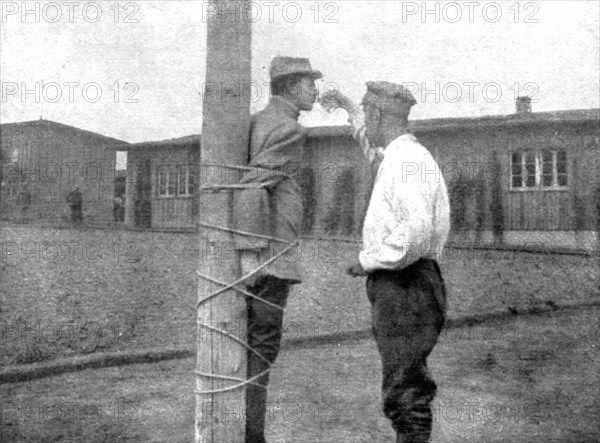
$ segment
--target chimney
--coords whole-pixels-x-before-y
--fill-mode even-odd
[[[532,112],[531,103],[531,98],[527,96],[518,96],[516,99],[516,113],[521,114],[527,113],[531,113]]]

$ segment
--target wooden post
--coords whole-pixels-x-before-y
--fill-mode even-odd
[[[200,185],[234,183],[238,180],[237,171],[223,168],[223,164],[246,165],[250,120],[248,93],[244,96],[244,87],[249,87],[251,80],[251,24],[243,14],[244,8],[249,6],[250,0],[214,0],[207,3],[203,2],[203,17],[208,18],[207,59],[207,73],[204,87],[203,122],[201,146]],[[231,338],[209,329],[205,325],[225,331],[245,342],[247,314],[245,297],[231,289],[199,305],[198,314],[195,439],[197,443],[243,442],[245,437],[245,388],[241,387],[231,390],[207,394],[201,392],[216,391],[238,384],[226,377],[245,379],[247,367],[246,348]],[[232,282],[240,276],[239,259],[233,249],[233,238],[229,233],[200,226],[200,252],[199,273],[224,282]],[[200,193],[199,219],[201,223],[227,227],[231,218],[232,193],[228,192],[204,192]],[[199,302],[222,287],[200,277],[198,292]],[[201,374],[215,374],[223,377],[211,377]]]

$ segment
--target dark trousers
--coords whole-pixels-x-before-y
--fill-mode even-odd
[[[382,362],[383,375],[382,388],[383,412],[390,421],[397,433],[398,442],[429,442],[432,426],[432,414],[430,405],[436,393],[436,385],[429,373],[426,360],[437,341],[445,320],[446,298],[446,289],[437,261],[429,259],[422,259],[399,271],[376,271],[370,274],[367,280],[367,294],[372,306],[373,331]]]
[[[248,351],[247,355],[248,365],[247,374],[248,378],[254,377],[269,368],[275,361],[279,352],[282,334],[283,311],[267,305],[256,299],[248,298],[247,303],[248,315],[247,340],[250,347],[260,353],[267,361],[263,360],[253,352]],[[269,378],[269,372],[247,386],[246,394],[246,443],[265,443],[264,433],[267,395],[267,389]],[[271,276],[266,276],[257,283],[254,287],[248,288],[249,292],[263,299],[279,306],[285,307],[292,282]]]
[[[72,205],[71,208],[71,220],[74,222],[81,222],[83,219],[82,210],[82,206]]]

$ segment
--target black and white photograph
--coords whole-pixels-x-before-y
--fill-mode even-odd
[[[67,443],[594,443],[600,441],[600,0],[401,1],[397,0],[76,0],[0,0],[0,443],[62,442]]]

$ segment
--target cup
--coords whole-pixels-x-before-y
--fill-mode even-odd
[[[338,109],[340,105],[339,101],[335,98],[330,90],[326,90],[319,93],[317,101],[321,106],[327,113],[331,113]]]

